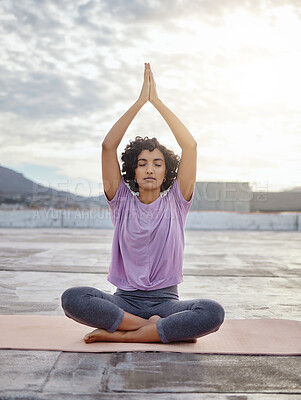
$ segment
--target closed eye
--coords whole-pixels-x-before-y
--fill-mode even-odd
[[[159,167],[163,166],[160,164],[155,164],[155,166]],[[140,167],[146,166],[146,164],[139,164]]]

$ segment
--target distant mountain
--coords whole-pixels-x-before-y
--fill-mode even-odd
[[[37,191],[39,190],[45,193],[47,188],[32,181],[24,177],[24,175],[6,167],[0,166],[0,193],[11,194],[32,194],[33,190]],[[54,193],[58,192],[54,190]]]
[[[104,195],[92,197],[79,196],[69,192],[52,189],[36,183],[29,179],[25,178],[23,174],[2,166],[0,164],[0,202],[9,203],[22,203],[26,205],[36,205],[53,207],[57,206],[64,207],[72,206],[76,208],[77,206],[90,208],[94,206],[103,207],[107,207],[107,204]]]

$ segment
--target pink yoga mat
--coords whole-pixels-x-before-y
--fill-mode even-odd
[[[226,320],[217,332],[198,339],[196,343],[190,343],[180,342],[167,344],[157,343],[123,343],[101,342],[86,344],[83,340],[83,336],[95,328],[82,325],[64,316],[16,315],[0,315],[0,349],[51,350],[73,352],[115,352],[156,351],[166,352],[232,354],[294,355],[301,355],[301,322],[297,321],[281,319],[248,319]]]

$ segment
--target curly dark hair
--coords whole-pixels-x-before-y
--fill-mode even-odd
[[[166,177],[164,181],[161,186],[161,191],[168,189],[174,181],[177,175],[177,171],[180,161],[180,157],[171,150],[167,149],[165,146],[160,144],[156,138],[152,138],[136,136],[135,139],[129,142],[121,156],[122,164],[122,171],[125,182],[129,183],[131,190],[135,192],[139,192],[139,188],[138,184],[134,180],[138,157],[142,150],[146,150],[153,151],[156,147],[163,153],[166,167]]]

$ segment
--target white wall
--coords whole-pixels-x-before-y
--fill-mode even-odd
[[[274,230],[301,231],[301,213],[254,213],[211,211],[189,211],[186,223],[186,230]],[[16,228],[54,227],[71,228],[113,228],[109,210],[81,210],[75,211],[50,209],[48,210],[24,210],[4,211],[0,210],[0,228]]]

